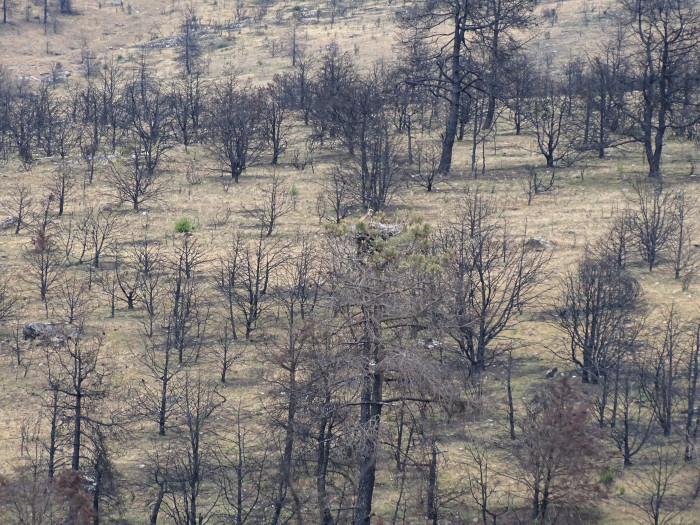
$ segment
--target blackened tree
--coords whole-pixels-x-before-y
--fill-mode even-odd
[[[528,98],[526,103],[527,119],[533,124],[538,149],[545,159],[547,168],[554,168],[556,164],[565,159],[572,153],[579,137],[580,127],[573,117],[572,104],[572,94],[566,88],[565,84],[555,79],[554,73],[548,67],[544,72],[536,76],[534,80],[532,96]]]
[[[617,410],[615,412],[615,419],[610,421],[611,436],[623,458],[623,465],[627,467],[632,465],[632,458],[640,452],[653,434],[652,429],[654,421],[653,413],[645,407],[644,401],[645,395],[641,386],[639,374],[632,370],[627,370],[616,375]]]
[[[170,88],[170,96],[175,124],[179,139],[186,149],[192,143],[199,139],[201,124],[200,120],[204,111],[204,106],[206,91],[206,87],[199,73],[195,72],[194,74],[184,76],[173,81]]]
[[[280,154],[284,152],[287,146],[287,139],[290,131],[289,116],[290,97],[285,84],[278,75],[262,92],[260,96],[263,101],[263,109],[262,122],[267,142],[272,146],[272,158],[270,162],[272,165],[276,165]]]
[[[590,145],[590,149],[595,149],[599,158],[604,158],[607,149],[619,145],[620,141],[615,139],[615,133],[619,133],[624,126],[623,113],[625,88],[624,83],[628,76],[628,65],[623,54],[621,32],[618,37],[603,45],[599,51],[588,58],[586,74],[586,87],[590,88],[588,94],[583,142]]]
[[[352,448],[358,471],[353,524],[366,525],[370,523],[378,464],[382,443],[380,431],[389,405],[409,398],[422,405],[441,400],[444,395],[444,379],[439,370],[414,339],[422,326],[427,326],[429,314],[437,303],[429,284],[438,268],[431,263],[428,227],[419,220],[400,233],[369,227],[350,237],[342,235],[330,240],[327,251],[331,254],[329,284],[333,311],[340,314],[334,322],[340,322],[340,339],[352,355],[350,373],[359,413],[354,421]],[[412,258],[419,253],[425,257]]]
[[[115,163],[110,164],[110,170],[106,177],[108,185],[112,188],[115,196],[122,202],[129,202],[132,206],[134,211],[138,211],[145,202],[157,200],[164,189],[164,181],[160,170],[149,171],[143,152],[139,150],[133,150],[129,158],[124,161],[120,167]]]
[[[37,104],[37,98],[36,93],[24,82],[17,84],[13,105],[10,106],[9,121],[9,129],[18,155],[21,162],[25,169],[29,169],[34,162],[34,142],[36,123],[35,117]]]
[[[647,263],[650,273],[665,254],[666,250],[670,248],[678,229],[678,217],[676,208],[677,204],[674,193],[670,191],[659,181],[652,181],[648,183],[637,181],[631,185],[633,191],[630,200],[634,207],[632,218],[632,235],[642,260]]]
[[[71,420],[71,444],[70,463],[73,470],[80,470],[82,461],[90,456],[89,437],[92,429],[98,428],[110,422],[103,419],[104,413],[101,408],[101,402],[106,398],[109,391],[108,381],[109,372],[100,356],[103,341],[99,337],[85,334],[85,327],[80,327],[80,334],[67,337],[50,351],[47,358],[52,362],[49,367],[57,370],[63,380],[59,383],[58,391],[60,398],[61,415]]]
[[[639,356],[639,367],[641,371],[641,386],[646,397],[650,409],[663,433],[666,437],[670,436],[674,425],[676,406],[680,399],[681,389],[679,385],[682,375],[682,363],[687,349],[693,345],[692,336],[689,332],[685,321],[675,309],[673,306],[665,312],[654,328],[648,343],[647,352]]]
[[[700,19],[694,2],[687,0],[656,0],[645,2],[622,0],[620,4],[625,44],[633,71],[633,83],[630,87],[634,93],[626,110],[626,115],[631,121],[626,133],[642,144],[649,169],[649,177],[660,178],[662,154],[667,131],[682,129],[700,120],[695,90],[687,91],[687,80],[694,75],[692,69],[697,57],[698,44],[700,40]]]
[[[499,344],[498,339],[517,323],[517,315],[525,308],[533,304],[543,291],[543,284],[546,280],[549,255],[544,251],[531,250],[522,236],[513,233],[504,223],[501,211],[491,199],[477,188],[459,201],[455,210],[456,219],[445,224],[435,233],[434,252],[444,254],[443,263],[446,291],[438,315],[441,323],[458,346],[460,356],[467,361],[470,371],[476,373],[484,371],[509,344]]]
[[[530,0],[490,0],[482,6],[485,17],[492,17],[492,23],[476,30],[479,45],[483,47],[487,56],[485,72],[483,78],[488,99],[483,125],[483,129],[487,130],[492,126],[496,112],[496,100],[504,95],[504,84],[500,79],[502,75],[502,65],[507,64],[511,56],[521,48],[522,44],[518,38],[532,23],[534,18],[532,12],[537,3]]]
[[[98,120],[100,128],[109,133],[109,143],[113,153],[116,149],[117,144],[125,130],[124,127],[127,107],[123,104],[127,101],[122,99],[125,90],[124,75],[118,63],[113,59],[106,60],[100,69],[97,84],[92,89],[99,100],[99,109],[95,109],[94,118]],[[98,142],[92,137],[91,142]],[[88,94],[88,103],[91,95]]]
[[[31,245],[25,246],[23,250],[23,258],[27,265],[27,271],[23,277],[32,285],[38,288],[41,299],[45,306],[48,315],[48,305],[47,298],[49,292],[59,280],[66,270],[65,259],[54,235],[41,227],[35,233],[32,239]]]
[[[580,368],[583,383],[595,383],[609,381],[622,356],[633,349],[632,344],[637,332],[636,323],[639,313],[641,290],[636,280],[624,270],[604,260],[587,257],[574,269],[568,272],[562,285],[561,302],[556,309],[555,323],[567,335],[567,354],[562,356]]]
[[[173,120],[170,105],[160,81],[151,78],[144,63],[126,87],[123,102],[125,114],[128,145],[132,157],[139,157],[138,168],[145,171],[146,176],[153,177],[166,152],[172,147],[171,137],[173,129]]]
[[[214,482],[217,468],[216,453],[216,434],[213,427],[215,422],[214,413],[220,410],[226,400],[218,391],[216,386],[210,386],[203,378],[186,373],[182,381],[179,399],[175,412],[177,425],[171,445],[171,457],[167,476],[169,488],[163,502],[165,512],[177,525],[198,525],[210,519],[217,503],[216,488]]]
[[[274,304],[269,299],[269,288],[286,261],[288,244],[284,241],[266,236],[262,228],[256,238],[248,241],[239,233],[234,237],[226,254],[219,260],[217,282],[217,289],[223,295],[228,321],[235,341],[241,333],[247,341],[264,318],[264,316]]]
[[[181,14],[181,30],[180,41],[182,46],[179,58],[183,65],[184,69],[186,75],[191,75],[196,72],[199,72],[199,59],[201,55],[201,47],[198,41],[197,31],[199,28],[199,20],[195,5],[189,1],[185,6]]]
[[[436,96],[446,101],[448,106],[444,132],[442,136],[442,153],[438,171],[442,173],[450,170],[454,143],[457,135],[461,102],[468,89],[479,84],[481,89],[495,88],[499,64],[516,28],[527,25],[533,4],[527,1],[465,2],[458,0],[442,0],[436,3],[420,4],[402,14],[401,24],[411,30],[411,35],[427,41],[430,52],[424,56],[429,63],[429,68],[420,68],[424,73],[408,80],[413,83],[425,86]],[[488,50],[491,76],[484,74],[487,67],[479,55],[480,41]]]
[[[250,88],[240,88],[233,77],[228,77],[213,88],[214,94],[211,100],[211,106],[207,114],[207,143],[224,171],[228,172],[236,184],[243,171],[260,156],[264,142],[264,137],[261,130],[262,101]]]

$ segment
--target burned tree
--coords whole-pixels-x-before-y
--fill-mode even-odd
[[[428,230],[426,225],[418,221],[402,231],[380,227],[358,229],[354,238],[342,235],[329,241],[328,252],[332,254],[329,282],[333,311],[340,313],[334,322],[340,322],[338,336],[352,356],[349,380],[353,383],[359,412],[354,419],[352,457],[356,462],[358,471],[353,524],[364,525],[370,523],[378,463],[381,448],[380,429],[386,416],[385,408],[391,403],[410,399],[419,404],[438,402],[445,398],[443,377],[435,365],[415,341],[415,334],[428,324],[428,319],[437,302],[429,282],[435,276],[429,253]],[[423,254],[425,258],[412,258],[409,254]]]
[[[543,290],[543,284],[547,277],[548,253],[529,247],[524,237],[513,233],[505,224],[501,211],[491,199],[477,188],[461,199],[455,209],[456,219],[441,226],[435,234],[434,251],[438,254],[444,254],[443,270],[445,274],[445,298],[437,313],[440,322],[458,346],[460,356],[465,359],[472,373],[483,372],[508,345],[499,343],[499,336],[504,336],[517,322],[517,315],[536,300]]]
[[[213,87],[214,92],[206,121],[207,144],[217,159],[222,168],[222,172],[228,172],[236,184],[240,176],[247,167],[259,157],[262,151],[263,139],[260,130],[262,107],[260,97],[253,93],[250,88],[239,88],[236,81],[232,76]]]
[[[497,68],[511,37],[510,28],[527,25],[532,4],[527,1],[468,3],[455,0],[443,0],[435,4],[424,4],[405,11],[401,17],[401,24],[426,43],[429,50],[422,59],[427,67],[418,68],[421,73],[407,80],[411,83],[426,87],[437,97],[447,102],[447,113],[442,140],[442,150],[438,173],[444,173],[451,169],[452,152],[457,134],[462,101],[469,89],[476,86],[495,95]],[[489,65],[491,74],[485,74],[484,67],[480,64],[479,49],[481,45],[487,48],[491,61]]]
[[[80,470],[82,461],[90,456],[89,437],[92,431],[111,422],[104,419],[105,414],[101,412],[101,402],[106,398],[109,391],[107,381],[110,372],[100,358],[103,340],[99,337],[85,333],[85,327],[81,327],[78,334],[65,338],[47,354],[50,365],[62,379],[59,383],[57,391],[60,396],[59,405],[62,414],[71,419],[71,446],[70,463],[73,470]]]
[[[65,272],[65,259],[53,234],[44,229],[40,229],[35,232],[30,246],[25,246],[23,250],[23,258],[28,267],[24,275],[29,284],[38,288],[41,300],[45,305],[48,317],[47,295]]]
[[[673,193],[664,188],[660,181],[648,182],[637,181],[632,186],[633,193],[630,199],[635,208],[632,217],[632,234],[642,260],[647,263],[650,273],[656,264],[657,265],[674,238],[678,229],[678,219],[675,207],[675,197]]]
[[[285,262],[288,247],[283,241],[266,237],[262,228],[256,238],[248,241],[239,233],[234,237],[226,255],[219,260],[217,282],[217,289],[223,295],[228,321],[235,341],[241,333],[247,341],[264,318],[264,314],[273,306],[269,299],[269,285]]]
[[[141,151],[134,150],[130,158],[120,168],[113,163],[110,167],[110,171],[107,175],[107,182],[113,189],[117,198],[123,202],[129,202],[132,206],[134,211],[138,211],[141,205],[146,202],[158,199],[164,189],[162,174],[158,171],[149,172]]]
[[[142,381],[142,390],[137,401],[138,408],[146,418],[157,423],[159,435],[165,435],[177,406],[175,402],[179,394],[177,378],[188,366],[197,360],[206,341],[206,330],[209,319],[209,309],[204,297],[200,281],[197,274],[203,261],[203,255],[196,243],[185,238],[184,242],[175,250],[175,255],[167,264],[169,271],[162,278],[171,284],[157,303],[160,307],[157,316],[160,323],[159,330],[153,330],[149,319],[143,342],[144,350],[136,355],[151,376],[149,382]],[[143,269],[143,261],[138,265]]]
[[[587,256],[575,269],[568,272],[562,284],[562,303],[556,306],[557,315],[554,321],[566,336],[567,350],[560,355],[581,368],[583,383],[606,383],[611,380],[611,374],[623,356],[633,349],[632,345],[638,331],[637,324],[641,295],[641,290],[636,280],[624,270],[608,261]]]
[[[697,57],[697,47],[700,40],[700,20],[694,2],[687,0],[656,0],[645,2],[622,0],[620,4],[624,35],[623,40],[632,69],[632,84],[630,88],[635,94],[625,108],[626,117],[631,121],[625,133],[642,144],[649,169],[649,177],[656,179],[661,178],[661,159],[667,131],[680,130],[699,121],[700,115],[698,111],[696,89],[687,91],[689,78],[693,76],[692,65]]]

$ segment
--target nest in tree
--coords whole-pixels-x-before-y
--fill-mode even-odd
[[[371,220],[367,223],[358,223],[355,232],[355,237],[358,249],[358,254],[364,255],[375,252],[376,242],[379,239],[385,241],[392,237],[399,235],[403,230],[403,225],[394,223],[390,224],[383,223]]]

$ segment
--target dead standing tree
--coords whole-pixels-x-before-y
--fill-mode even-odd
[[[678,218],[675,207],[674,195],[662,186],[661,181],[646,182],[637,180],[632,186],[633,193],[630,200],[635,209],[632,216],[632,234],[643,262],[647,262],[650,273],[656,264],[658,264],[673,241],[678,228]]]
[[[117,169],[116,165],[112,163],[108,181],[120,200],[130,202],[136,212],[144,201],[155,199],[163,189],[162,182],[162,174],[159,168],[167,151],[173,146],[171,140],[173,120],[168,99],[162,92],[160,84],[156,81],[149,78],[143,63],[138,74],[127,86],[124,103],[129,155],[125,160],[125,168]]]
[[[456,220],[443,225],[435,234],[434,251],[438,254],[445,254],[443,266],[446,278],[445,299],[437,313],[439,320],[459,348],[460,354],[467,362],[471,373],[483,372],[507,346],[498,345],[498,338],[517,323],[517,315],[536,301],[544,289],[543,285],[547,278],[547,264],[550,256],[543,250],[533,249],[528,246],[524,237],[512,234],[505,224],[501,212],[492,200],[476,189],[462,199],[456,206]]]
[[[277,165],[279,157],[287,148],[287,140],[292,127],[289,122],[290,112],[290,103],[291,97],[287,90],[283,77],[276,76],[271,83],[266,86],[262,91],[259,96],[263,103],[262,124],[267,141],[272,148],[272,156],[270,164]]]
[[[227,316],[233,339],[237,340],[240,333],[247,341],[272,304],[268,299],[269,288],[276,275],[286,261],[288,246],[283,240],[266,237],[262,228],[256,238],[247,242],[240,233],[236,234],[225,256],[220,259],[218,267],[217,288],[224,298]]]
[[[271,392],[270,402],[265,402],[265,412],[269,415],[270,427],[280,443],[280,458],[274,491],[272,525],[288,521],[288,501],[294,500],[298,451],[308,431],[299,421],[306,411],[315,389],[305,376],[312,367],[310,362],[314,360],[316,347],[316,320],[314,314],[319,294],[323,264],[320,257],[314,256],[320,247],[303,236],[292,249],[297,248],[299,252],[282,270],[273,292],[274,297],[282,313],[278,323],[279,331],[273,331],[261,339],[258,349],[260,358],[265,368],[263,374]],[[294,512],[298,513],[299,509],[295,507]]]
[[[25,223],[27,214],[30,213],[33,200],[31,196],[31,191],[29,187],[23,185],[19,185],[14,188],[10,194],[11,210],[14,214],[15,222],[15,235],[19,234],[21,228]]]
[[[452,160],[452,152],[458,130],[462,102],[471,86],[484,86],[486,91],[495,93],[496,68],[500,60],[499,53],[509,38],[509,28],[527,24],[531,7],[529,2],[517,0],[505,2],[489,2],[471,3],[458,0],[441,0],[436,3],[423,4],[415,9],[406,10],[399,22],[428,45],[429,52],[423,56],[422,61],[427,62],[426,66],[418,69],[420,73],[407,80],[413,84],[425,87],[435,96],[445,100],[448,105],[445,127],[442,137],[442,149],[438,173],[444,173],[450,171]],[[479,61],[476,50],[481,44],[490,48],[492,75],[486,75]],[[491,107],[495,108],[495,98],[494,105],[490,104],[486,114],[492,118]]]
[[[160,306],[155,316],[160,322],[160,330],[152,330],[152,320],[147,321],[143,344],[144,350],[136,355],[151,376],[149,381],[142,381],[142,390],[136,402],[137,409],[147,418],[157,423],[159,435],[164,436],[171,423],[179,393],[176,379],[187,367],[198,359],[201,350],[206,343],[206,330],[209,319],[209,310],[198,274],[204,261],[203,254],[196,243],[185,237],[181,245],[177,247],[173,258],[163,265],[169,266],[169,271],[162,278],[170,283],[168,290],[163,292],[154,306]],[[143,269],[143,260],[139,264]]]
[[[262,114],[262,103],[259,96],[252,92],[250,88],[239,88],[234,77],[229,77],[214,87],[215,94],[212,98],[206,121],[206,142],[221,166],[223,172],[228,172],[235,183],[237,183],[244,170],[262,154],[263,137],[260,131]]]
[[[684,129],[698,122],[700,118],[697,102],[697,83],[693,81],[689,84],[689,79],[695,75],[692,65],[697,58],[697,48],[700,41],[700,16],[693,1],[685,0],[655,0],[644,2],[633,0],[622,0],[620,4],[623,21],[623,46],[632,68],[631,87],[635,96],[628,97],[629,103],[624,107],[625,115],[630,121],[625,133],[642,144],[649,169],[649,177],[656,179],[661,178],[661,159],[667,131]]]
[[[110,171],[107,175],[107,182],[113,189],[117,198],[123,202],[129,202],[132,206],[134,211],[138,211],[141,205],[145,202],[157,199],[164,189],[161,173],[157,171],[150,173],[144,164],[142,152],[134,150],[130,158],[125,162],[123,167],[117,167],[113,162],[110,167]]]
[[[279,219],[293,211],[296,206],[296,196],[294,187],[289,185],[283,177],[279,175],[276,171],[271,170],[269,181],[265,184],[261,184],[258,189],[259,195],[253,198],[252,207],[244,206],[244,212],[258,220],[260,224],[261,230],[265,232],[265,237],[270,237]]]
[[[171,457],[165,473],[169,489],[163,500],[164,513],[180,525],[198,525],[206,522],[211,518],[217,503],[215,480],[217,473],[216,442],[218,438],[215,428],[217,418],[213,417],[214,413],[219,412],[226,399],[218,391],[216,386],[211,386],[202,378],[186,372],[181,382],[179,400],[175,407],[174,418],[176,422],[170,451]]]
[[[434,274],[429,263],[428,228],[419,222],[402,232],[395,228],[380,228],[358,229],[355,237],[341,236],[329,242],[328,252],[332,254],[330,284],[333,310],[339,313],[341,336],[354,357],[355,369],[352,373],[357,390],[359,413],[354,431],[353,454],[357,462],[358,473],[354,514],[354,525],[366,525],[370,522],[378,458],[381,446],[380,431],[386,405],[409,397],[420,404],[441,400],[443,380],[417,347],[406,342],[428,323],[428,314],[435,306],[436,301],[427,282]],[[427,256],[426,260],[416,261],[407,255],[421,253]],[[391,384],[396,385],[396,396],[389,394]]]
[[[647,352],[640,355],[639,360],[641,387],[645,395],[648,405],[665,437],[670,437],[674,424],[674,415],[677,404],[680,400],[681,388],[678,384],[681,378],[682,366],[687,349],[693,347],[692,334],[676,309],[672,305],[662,316],[658,321],[658,325],[654,327],[648,344]]]
[[[557,315],[554,321],[566,336],[568,349],[566,355],[561,355],[581,369],[582,382],[597,384],[601,382],[605,383],[612,379],[611,374],[625,353],[631,349],[628,339],[638,318],[641,298],[641,290],[637,281],[623,269],[607,260],[587,256],[575,269],[568,272],[562,284],[561,303],[556,307]]]
[[[23,247],[23,258],[28,267],[24,277],[30,285],[37,287],[40,293],[41,300],[44,304],[48,318],[48,304],[47,297],[49,292],[65,272],[66,268],[65,258],[53,235],[41,227],[34,234],[31,245]]]
[[[75,179],[70,165],[63,161],[54,169],[50,183],[50,192],[56,195],[58,208],[57,213],[59,217],[63,215],[65,204],[75,184]]]
[[[105,414],[98,408],[109,393],[108,381],[109,372],[100,356],[102,341],[100,337],[85,334],[85,327],[80,327],[78,331],[79,335],[65,338],[47,354],[51,362],[50,366],[63,380],[58,384],[57,391],[60,396],[59,407],[61,415],[71,419],[71,449],[70,460],[71,468],[76,471],[81,469],[81,462],[90,456],[89,437],[93,429],[112,422],[104,420]]]

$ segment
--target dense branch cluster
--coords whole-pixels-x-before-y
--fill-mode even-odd
[[[198,41],[200,21],[192,4],[185,11],[180,29],[182,71],[170,79],[157,75],[145,53],[135,66],[108,59],[76,81],[33,84],[0,68],[0,160],[24,170],[53,162],[45,192],[18,183],[0,203],[11,215],[1,221],[4,235],[24,242],[13,264],[22,269],[19,280],[0,267],[0,344],[37,410],[21,421],[19,459],[0,475],[0,520],[23,523],[292,523],[369,525],[375,516],[387,522],[562,522],[596,521],[599,500],[614,493],[650,523],[668,522],[700,495],[700,477],[691,468],[697,460],[700,324],[674,307],[651,309],[638,275],[672,269],[673,281],[687,290],[697,266],[692,196],[662,177],[662,151],[669,136],[697,140],[700,21],[691,0],[622,1],[615,10],[616,36],[589,56],[559,63],[530,54],[524,38],[536,16],[530,0],[412,2],[397,11],[403,60],[362,68],[334,42],[316,56],[297,43],[298,16],[290,33],[292,68],[260,87],[233,75],[209,77]],[[475,179],[486,172],[486,140],[496,141],[499,124],[532,135],[531,147],[543,166],[524,165],[518,173],[529,205],[536,194],[554,191],[557,169],[635,141],[643,146],[649,176],[625,185],[625,209],[610,216],[610,227],[557,277],[552,268],[553,249],[507,218],[505,207],[476,184],[446,198],[446,219],[433,222],[393,209],[411,183],[431,193],[466,170]],[[186,220],[165,237],[152,230],[149,214],[169,198],[172,176],[181,172],[191,188],[205,181],[251,194],[239,212],[253,223],[227,230],[230,208],[210,226],[218,235],[201,234]],[[320,190],[314,202],[321,228],[280,232],[279,224],[297,212],[298,191],[279,163],[314,173]],[[516,381],[536,368],[521,350],[535,340],[560,367],[526,386]],[[451,154],[457,142],[468,142],[466,164],[457,170]],[[103,187],[116,202],[88,202],[84,195]],[[626,468],[631,491],[607,486]],[[253,183],[249,168],[265,164],[269,169]],[[681,473],[695,483],[691,490],[676,483]],[[175,163],[185,154],[190,158],[185,172]],[[521,333],[539,322],[543,333]],[[38,310],[47,322],[27,322]],[[333,161],[315,172],[322,155]]]

